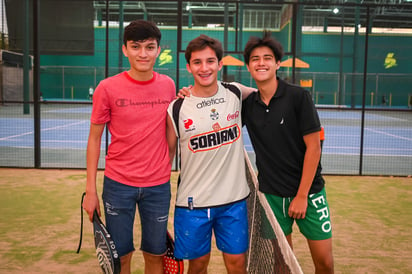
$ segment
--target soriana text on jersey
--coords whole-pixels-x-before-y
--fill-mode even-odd
[[[224,145],[230,144],[238,140],[240,136],[240,130],[239,125],[235,124],[228,127],[222,128],[216,131],[212,131],[197,135],[191,137],[188,145],[190,150],[195,153],[202,151],[206,151],[216,149]]]

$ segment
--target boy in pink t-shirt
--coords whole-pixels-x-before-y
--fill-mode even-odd
[[[105,211],[106,226],[116,244],[120,258],[122,271],[130,272],[130,262],[134,250],[133,235],[134,218],[138,207],[142,226],[142,237],[140,249],[143,251],[146,273],[163,273],[163,261],[162,256],[166,250],[166,235],[170,202],[170,174],[171,170],[168,147],[166,139],[166,118],[168,105],[175,97],[175,84],[170,77],[154,72],[153,68],[160,51],[161,32],[156,25],[147,21],[137,20],[130,23],[125,29],[122,49],[125,56],[129,59],[130,69],[101,81],[93,95],[93,106],[87,150],[87,177],[86,194],[83,205],[91,221],[95,210],[100,214],[99,200],[96,189],[96,175],[101,146],[101,138],[106,124],[110,132],[111,138],[106,158],[103,191],[102,195]]]

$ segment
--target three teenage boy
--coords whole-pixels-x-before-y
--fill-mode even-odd
[[[178,133],[173,120],[172,107],[169,107],[168,128],[167,137],[171,155],[167,153],[165,112],[175,93],[174,82],[168,77],[154,72],[153,67],[160,50],[160,30],[150,22],[140,20],[131,23],[125,30],[123,52],[130,62],[130,70],[102,81],[95,91],[87,153],[87,177],[86,194],[83,207],[88,213],[91,221],[94,210],[100,211],[96,188],[96,176],[102,134],[106,123],[112,135],[112,139],[107,156],[103,192],[103,198],[107,226],[116,243],[121,257],[122,273],[129,273],[133,248],[133,224],[137,203],[141,215],[142,229],[141,249],[145,260],[145,273],[163,273],[162,254],[166,251],[165,239],[170,201],[170,165],[177,139],[183,126],[186,134],[199,128],[200,135],[190,135],[186,141],[180,141],[192,155],[182,156],[182,181],[187,183],[179,186],[176,213],[183,213],[183,220],[198,210],[209,219],[212,213],[230,212],[229,219],[234,217],[233,209],[243,211],[248,189],[242,173],[243,157],[239,153],[239,148],[243,146],[240,120],[241,90],[251,91],[242,86],[231,84],[224,85],[217,81],[217,73],[221,68],[221,56],[210,46],[202,47],[187,51],[187,69],[194,75],[195,85],[194,94],[199,102],[194,109],[188,108],[187,113],[178,117],[185,117]],[[245,50],[245,59],[248,69],[260,90],[245,101],[243,114],[251,119],[244,119],[249,132],[264,131],[250,136],[257,155],[261,191],[266,192],[269,200],[274,196],[271,204],[278,219],[276,199],[291,201],[287,214],[283,214],[287,220],[282,226],[290,244],[291,238],[289,228],[294,220],[307,220],[308,195],[315,208],[320,207],[323,232],[309,240],[314,225],[309,223],[308,241],[317,272],[333,273],[330,226],[328,209],[319,167],[320,150],[315,143],[319,143],[320,124],[313,103],[305,92],[276,78],[276,74],[283,51],[279,55],[271,45],[271,38],[266,37],[261,40],[250,40]],[[268,120],[255,120],[254,115],[265,119],[264,113],[271,113],[271,102],[289,95],[284,89],[292,90],[291,95],[296,96],[290,103],[306,103],[298,106],[285,105],[284,116],[275,120],[280,125],[295,126],[288,134],[282,132],[279,140],[295,154],[291,166],[283,165],[294,170],[294,178],[288,173],[273,172],[265,166],[268,162],[273,163],[282,161],[272,155],[265,154],[266,149],[276,153],[279,146],[267,138]],[[227,270],[242,273],[246,272],[244,254],[247,249],[247,219],[244,211],[237,221],[237,235],[223,236],[216,241],[223,252]],[[189,271],[205,271],[210,257],[210,244],[211,226],[206,233],[205,246],[199,254],[186,253],[196,248],[184,245],[189,241],[182,236],[187,232],[180,221],[175,220],[176,250],[178,257],[190,258]],[[206,177],[199,180],[212,181],[217,191],[188,186],[196,182],[188,178],[195,168],[207,170],[210,165],[219,167],[224,172],[205,173]],[[204,157],[202,165],[189,165],[202,158],[195,153],[207,153],[211,151],[217,154]],[[227,151],[226,158],[236,161],[228,166],[219,156],[223,150]],[[240,244],[226,249],[231,237],[240,238]],[[308,128],[300,119],[311,113],[312,124]],[[286,116],[293,113],[289,110],[299,111],[298,107],[304,107],[304,114]],[[291,192],[276,192],[278,182]],[[225,227],[214,226],[215,231],[234,231]],[[297,188],[295,193],[289,186],[289,178]],[[215,180],[223,181],[227,188],[222,187]],[[158,206],[156,215],[149,211]],[[202,122],[193,124],[194,116]],[[233,176],[237,178],[236,185],[233,189]],[[208,193],[219,198],[201,196]],[[219,109],[224,105],[231,105],[225,109]],[[222,118],[220,112],[229,115]],[[217,108],[208,108],[214,103]],[[259,104],[263,111],[258,110]],[[230,143],[227,138],[233,138]]]

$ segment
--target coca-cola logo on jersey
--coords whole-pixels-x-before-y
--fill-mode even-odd
[[[236,112],[232,114],[228,114],[227,119],[227,121],[230,121],[238,118],[239,116],[239,111],[236,111]]]

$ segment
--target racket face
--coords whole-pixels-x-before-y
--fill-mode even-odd
[[[174,253],[174,242],[171,236],[168,231],[167,236],[167,249],[166,253],[163,257],[164,265],[164,273],[167,274],[183,274],[184,272],[184,264],[183,260],[175,258]]]
[[[95,211],[93,218],[94,236],[96,250],[96,254],[98,259],[99,264],[103,272],[107,274],[116,274],[120,273],[120,259],[116,249],[115,244],[111,237],[106,228]]]

